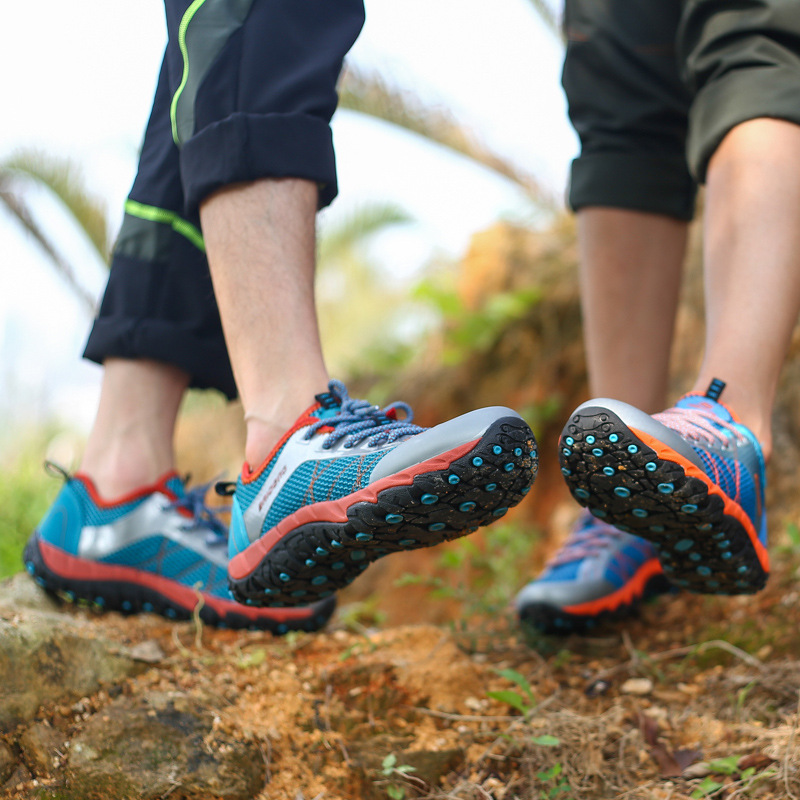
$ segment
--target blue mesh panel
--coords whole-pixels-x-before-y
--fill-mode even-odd
[[[582,559],[556,566],[549,570],[545,574],[540,577],[539,581],[564,581],[576,579],[578,570],[582,563]]]
[[[196,568],[185,573],[180,576],[180,582],[185,585],[191,588],[200,582],[200,588],[205,589],[209,583],[210,567],[211,565],[207,562],[200,562]]]
[[[110,524],[133,510],[146,500],[146,496],[131,502],[117,505],[110,509],[101,509],[93,501],[82,481],[73,479],[70,484],[81,502],[84,514],[84,525],[95,526]]]
[[[301,465],[287,482],[273,502],[265,522],[265,530],[269,530],[282,519],[298,510],[301,506],[323,501],[339,499],[367,485],[371,471],[376,463],[386,455],[386,451],[380,453],[338,458],[321,462],[309,461]]]
[[[185,489],[183,481],[177,476],[172,477],[166,483],[167,488],[171,490],[177,497],[181,497],[185,496]]]
[[[210,567],[209,575],[205,585],[205,591],[228,600],[233,599],[228,588],[227,571],[212,564]]]
[[[307,504],[304,500],[317,462],[307,462],[299,467],[283,487],[275,499],[266,518],[264,530],[269,530],[282,519],[297,510],[303,505]]]
[[[718,475],[718,484],[724,493],[739,503],[752,519],[755,515],[757,502],[755,483],[753,477],[744,465],[740,465],[737,484],[736,465],[734,461],[702,450],[697,450],[703,462],[707,474],[713,479]]]
[[[604,578],[620,588],[621,588],[649,558],[654,556],[654,552],[651,546],[642,540],[640,545],[634,541],[629,541],[610,561],[604,573]]]
[[[283,449],[282,447],[257,479],[251,483],[245,484],[240,475],[237,481],[236,490],[236,496],[243,511],[247,509],[262,487]]]
[[[159,553],[161,545],[164,541],[163,537],[155,536],[142,540],[100,559],[104,563],[116,564],[135,567],[142,567],[149,561],[154,560]]]
[[[177,577],[190,570],[193,569],[203,562],[203,558],[196,552],[188,549],[176,543],[170,543],[169,547],[162,560],[161,565],[161,572],[167,577]],[[185,582],[182,578],[180,582]]]

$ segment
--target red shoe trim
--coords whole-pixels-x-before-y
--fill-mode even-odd
[[[143,586],[153,589],[177,605],[190,611],[198,605],[198,594],[194,589],[162,576],[129,567],[107,564],[73,556],[46,542],[39,540],[39,549],[46,566],[59,577],[75,580],[121,582]],[[240,604],[232,600],[228,601],[200,591],[204,603],[223,617],[229,613],[236,613],[254,621],[266,618],[279,622],[307,619],[312,613],[309,608],[256,608]]]
[[[243,464],[241,476],[243,483],[247,484],[257,479],[290,437],[301,428],[309,426],[320,420],[314,416],[314,412],[321,408],[321,404],[316,402],[305,410],[298,418],[293,425],[289,428],[262,463],[255,469],[253,470],[247,462]]]
[[[100,508],[108,509],[143,498],[155,492],[160,492],[173,499],[177,499],[177,495],[167,486],[168,481],[178,476],[177,472],[173,470],[166,473],[151,485],[142,487],[120,497],[108,500],[101,497],[92,478],[82,473],[76,473],[72,478],[82,482],[93,502]]]
[[[564,611],[571,614],[585,616],[596,616],[603,612],[613,612],[623,605],[632,603],[643,596],[647,582],[652,578],[663,573],[661,565],[657,558],[653,558],[644,563],[636,572],[632,578],[617,590],[610,594],[595,600],[564,607]]]
[[[229,575],[236,580],[240,580],[253,572],[267,554],[283,537],[304,524],[311,522],[345,522],[347,518],[347,511],[353,504],[361,502],[375,502],[379,492],[387,488],[412,484],[414,477],[420,474],[447,469],[456,460],[470,451],[481,440],[479,438],[470,442],[370,484],[362,489],[336,500],[321,502],[305,506],[283,519],[279,523],[244,550],[231,559],[228,566]]]
[[[714,494],[721,498],[724,504],[724,513],[738,520],[746,531],[764,572],[769,573],[769,554],[761,542],[751,520],[742,507],[728,496],[703,471],[699,469],[691,462],[657,439],[631,427],[630,430],[646,445],[655,451],[660,459],[670,461],[681,466],[687,476],[697,478],[706,484],[709,494]]]

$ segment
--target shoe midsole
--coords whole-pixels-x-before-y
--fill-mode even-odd
[[[421,474],[445,470],[456,460],[472,450],[481,440],[479,438],[433,458],[386,477],[337,500],[326,501],[305,506],[285,518],[248,547],[229,560],[228,575],[235,580],[242,580],[256,570],[269,551],[284,537],[300,526],[312,522],[322,522],[343,523],[348,521],[347,511],[353,504],[364,502],[375,503],[379,493],[385,489],[413,484],[414,478]]]
[[[169,600],[188,610],[195,608],[200,600],[219,614],[235,613],[254,620],[264,617],[264,611],[246,606],[233,600],[228,601],[205,592],[195,590],[164,577],[130,567],[109,564],[78,558],[55,546],[39,539],[37,543],[39,552],[46,567],[56,575],[66,580],[123,583],[145,586],[156,591]],[[277,622],[304,619],[314,612],[306,606],[301,608],[269,609],[269,616]]]

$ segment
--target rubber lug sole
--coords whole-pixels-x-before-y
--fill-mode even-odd
[[[140,613],[156,613],[172,620],[187,620],[192,617],[193,609],[182,606],[151,587],[131,582],[82,580],[62,577],[47,566],[39,547],[38,534],[34,534],[29,540],[24,551],[23,558],[27,570],[36,583],[61,602],[84,604],[99,609],[119,612],[125,615]],[[204,623],[214,627],[237,629],[266,630],[280,636],[293,630],[313,632],[320,629],[327,623],[336,607],[335,597],[330,597],[310,608],[306,619],[279,620],[271,619],[265,614],[256,618],[230,611],[222,615],[206,603],[200,610],[199,615]]]
[[[273,606],[305,604],[329,595],[352,582],[371,563],[391,553],[429,547],[458,538],[500,518],[526,495],[535,476],[538,464],[535,439],[529,427],[518,417],[503,417],[492,424],[475,447],[443,469],[418,474],[410,485],[391,486],[379,492],[375,502],[356,501],[348,508],[346,522],[312,522],[299,526],[282,537],[249,574],[239,579],[228,579],[233,596],[241,602]]]
[[[746,529],[738,519],[726,513],[723,498],[709,491],[708,483],[686,473],[680,462],[660,457],[613,413],[601,407],[586,407],[572,417],[563,430],[559,444],[562,472],[574,498],[596,516],[623,530],[648,540],[654,545],[666,576],[676,586],[697,593],[722,594],[747,594],[761,590],[768,578]]]

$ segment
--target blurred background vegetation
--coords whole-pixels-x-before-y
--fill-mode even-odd
[[[577,283],[575,226],[558,201],[525,169],[493,151],[446,109],[426,106],[419,98],[376,73],[347,67],[341,83],[341,107],[383,120],[469,159],[518,186],[527,202],[526,224],[501,220],[474,235],[465,256],[452,261],[436,257],[410,282],[398,279],[382,266],[375,247],[387,229],[417,224],[404,209],[389,203],[372,203],[355,209],[321,230],[319,245],[318,301],[323,339],[331,373],[351,383],[351,393],[379,402],[401,399],[413,404],[420,424],[429,424],[482,405],[504,404],[519,410],[534,427],[542,456],[539,479],[525,503],[510,513],[505,523],[443,548],[397,555],[375,565],[344,594],[345,606],[360,616],[393,622],[444,621],[459,613],[497,612],[542,564],[578,513],[561,482],[555,446],[565,415],[586,396],[586,384]],[[108,262],[110,235],[104,206],[81,180],[77,165],[51,154],[22,150],[0,163],[0,202],[81,300],[89,319],[95,304],[67,256],[27,203],[30,190],[43,187],[57,199],[103,261]],[[81,451],[81,436],[53,426],[0,431],[0,577],[20,570],[23,544],[58,490],[58,482],[46,476],[40,465],[46,456],[74,469]],[[191,393],[184,404],[177,434],[178,468],[200,482],[238,473],[243,445],[241,410],[213,392]],[[800,426],[796,410],[800,404],[800,338],[796,337],[780,391],[770,508],[776,522],[796,521]],[[674,355],[673,388],[676,395],[686,387],[699,361],[703,327],[699,237],[696,230],[690,250]],[[550,5],[538,0],[528,1],[557,37],[558,27]]]

